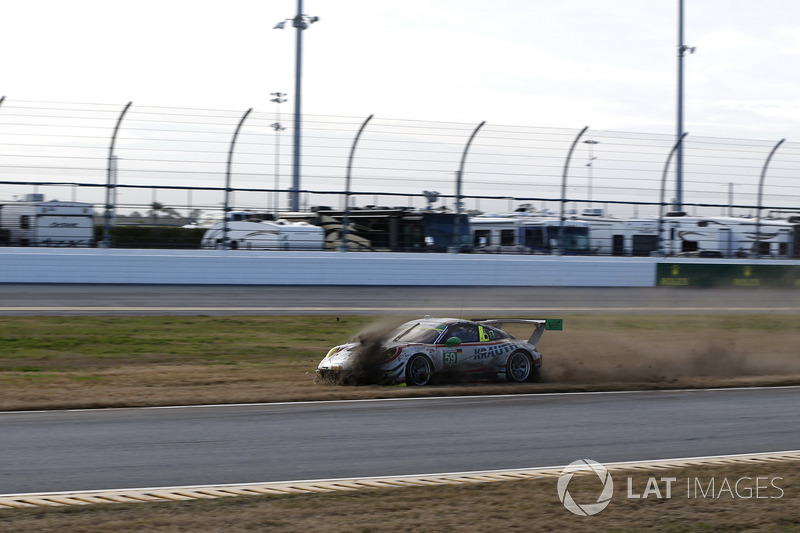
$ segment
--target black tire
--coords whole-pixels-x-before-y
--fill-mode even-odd
[[[535,375],[538,375],[538,371],[534,367],[532,358],[528,353],[520,350],[514,352],[508,357],[506,365],[506,374],[508,382],[514,382],[519,383],[529,381],[533,379]]]
[[[421,354],[414,354],[409,360],[406,365],[406,386],[424,386],[432,383],[434,375],[434,368],[432,362],[425,356]]]

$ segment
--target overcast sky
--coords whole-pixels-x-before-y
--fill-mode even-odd
[[[402,0],[305,0],[304,13],[321,19],[304,31],[303,112],[312,114],[383,117],[517,125],[665,133],[675,132],[678,14],[678,0]],[[283,91],[293,100],[295,29],[275,30],[273,25],[296,14],[296,0],[5,0],[0,21],[0,96],[17,100],[135,104],[219,109],[271,111],[270,92]],[[685,58],[685,129],[695,135],[800,141],[800,30],[800,3],[795,0],[685,0],[685,42],[698,50]]]

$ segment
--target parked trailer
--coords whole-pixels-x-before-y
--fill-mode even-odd
[[[325,243],[325,233],[322,228],[303,222],[289,222],[284,220],[272,221],[231,220],[227,223],[229,244],[231,249],[255,250],[323,250]],[[206,231],[201,242],[201,248],[214,249],[222,248],[225,235],[225,223],[221,222],[214,225]]]
[[[794,257],[799,251],[796,243],[798,224],[783,220],[762,220],[758,240],[756,230],[757,220],[750,218],[689,216],[671,212],[659,222],[659,218],[623,219],[596,217],[580,217],[589,223],[591,247],[598,255],[631,256],[646,256],[654,254],[733,258],[754,255],[777,257]],[[760,243],[756,251],[756,240]],[[659,228],[662,236],[659,242]]]
[[[0,227],[4,231],[0,234],[7,245],[16,246],[88,247],[94,246],[94,210],[92,204],[76,202],[61,202],[54,200],[50,201],[20,201],[0,205]]]
[[[444,252],[456,250],[466,252],[472,249],[468,215],[461,213],[454,213],[431,211],[421,211],[406,207],[392,207],[368,206],[363,208],[353,208],[347,214],[348,223],[347,240],[349,250],[358,251],[437,252]],[[326,232],[327,249],[336,250],[341,248],[345,212],[327,207],[316,207],[310,212],[282,214],[289,220],[304,221],[324,228]]]
[[[631,256],[641,257],[650,255],[658,250],[658,219],[622,219],[607,217],[586,216],[573,218],[576,220],[581,220],[587,223],[589,227],[590,249],[598,255]]]
[[[664,253],[668,255],[693,255],[725,257],[745,257],[753,255],[783,258],[796,257],[800,251],[796,249],[798,224],[786,220],[764,219],[759,222],[754,218],[720,217],[700,217],[671,214],[663,219],[663,229],[662,233]]]
[[[473,236],[473,247],[476,252],[493,253],[551,253],[558,252],[571,255],[585,255],[591,253],[589,245],[589,224],[584,221],[566,219],[563,223],[559,218],[530,216],[511,216],[481,215],[470,219],[470,226]]]

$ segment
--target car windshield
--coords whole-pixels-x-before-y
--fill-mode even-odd
[[[435,342],[444,329],[446,325],[444,324],[434,326],[430,324],[414,323],[410,325],[407,324],[397,330],[395,336],[391,339],[395,342],[420,343],[431,344]]]

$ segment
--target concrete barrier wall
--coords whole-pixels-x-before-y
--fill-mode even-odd
[[[260,252],[236,250],[167,250],[73,249],[45,248],[1,248],[0,253],[0,283],[171,284],[344,285],[485,286],[570,286],[653,287],[656,281],[656,258],[618,258],[465,254],[346,253],[336,252]]]

